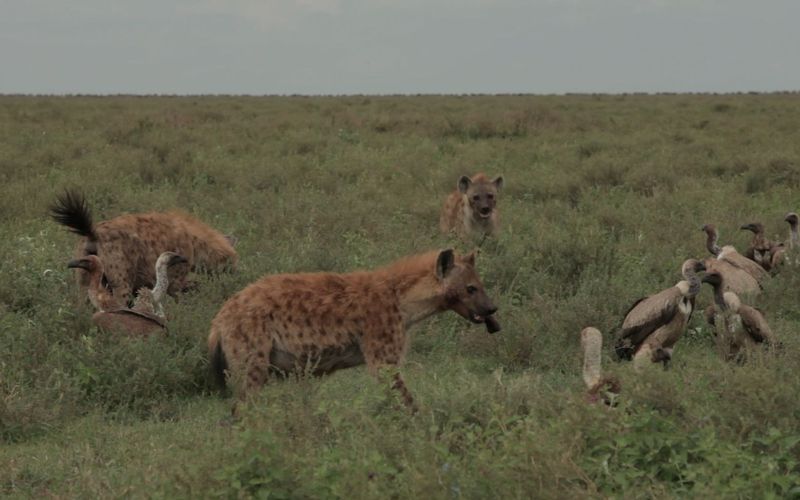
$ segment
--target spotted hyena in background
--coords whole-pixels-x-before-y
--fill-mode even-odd
[[[122,215],[109,220],[94,224],[87,202],[81,194],[67,191],[57,199],[50,209],[53,219],[81,237],[74,258],[97,255],[104,264],[104,282],[121,304],[130,302],[133,292],[142,287],[152,288],[156,283],[155,264],[160,254],[168,251],[183,255],[188,263],[175,265],[169,271],[170,283],[168,292],[172,294],[187,287],[187,275],[190,270],[216,272],[235,269],[238,257],[230,242],[225,236],[188,214],[176,211],[163,213],[157,212]],[[82,289],[88,286],[88,273],[82,273],[77,277]]]
[[[227,301],[212,321],[208,344],[214,370],[224,383],[226,373],[233,376],[242,396],[263,384],[271,371],[286,373],[301,371],[322,374],[366,363],[371,373],[376,374],[381,367],[396,367],[402,363],[409,344],[408,328],[435,313],[451,310],[475,323],[485,323],[491,333],[500,329],[492,315],[497,309],[487,295],[475,268],[475,253],[459,257],[450,249],[408,257],[378,270],[338,274],[327,273],[287,274],[267,276],[245,288]],[[407,406],[414,408],[413,399],[396,371],[393,387],[400,391]]]
[[[499,220],[499,214],[496,206],[498,194],[503,185],[503,177],[499,176],[492,180],[480,172],[471,178],[463,175],[458,181],[457,190],[451,193],[446,200],[440,216],[440,229],[445,233],[455,232],[461,238],[469,237],[474,238],[494,234],[498,228]]]

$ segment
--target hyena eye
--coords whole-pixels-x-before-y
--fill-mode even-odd
[[[472,197],[473,201],[479,201],[480,197],[479,195],[475,195]]]
[[[466,288],[468,294],[472,295],[473,294],[476,292],[477,292],[477,288],[475,286],[469,285]]]
[[[494,195],[490,193],[488,195],[487,193],[487,197],[490,201],[491,200],[494,198]]]

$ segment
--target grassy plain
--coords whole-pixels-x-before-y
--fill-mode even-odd
[[[791,268],[774,278],[757,302],[786,346],[782,355],[735,367],[717,359],[711,334],[698,313],[676,349],[673,370],[632,374],[630,365],[611,361],[612,333],[631,301],[676,283],[683,259],[707,256],[700,226],[713,221],[720,229],[721,243],[744,249],[750,239],[737,226],[757,219],[765,223],[771,236],[787,234],[783,213],[800,208],[800,95],[761,95],[374,97],[146,97],[0,97],[0,438],[0,495],[15,497],[495,498],[660,497],[782,498],[800,495],[800,276]],[[358,367],[321,378],[301,378],[270,383],[245,411],[240,426],[220,427],[231,403],[211,388],[204,345],[210,320],[226,298],[265,273],[372,268],[407,254],[459,244],[437,234],[438,211],[459,175],[477,172],[505,175],[506,187],[499,202],[503,226],[500,236],[484,244],[478,264],[488,290],[498,303],[503,331],[493,337],[451,313],[431,319],[415,329],[404,375],[422,410],[410,417],[389,389]],[[180,207],[239,239],[240,268],[234,275],[200,279],[201,287],[170,304],[170,336],[144,341],[104,335],[91,328],[89,308],[76,298],[67,264],[76,240],[45,217],[47,205],[67,186],[85,191],[98,221],[127,212]],[[593,324],[606,334],[605,367],[623,380],[624,392],[616,409],[586,405],[580,375],[579,330]],[[710,304],[710,289],[703,290],[699,306]]]

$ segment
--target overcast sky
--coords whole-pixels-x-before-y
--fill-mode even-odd
[[[708,91],[712,92],[800,90],[800,0],[222,0],[0,0],[0,93],[270,94],[509,93]]]

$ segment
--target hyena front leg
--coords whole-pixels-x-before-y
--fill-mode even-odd
[[[381,372],[391,372],[392,389],[399,392],[404,405],[413,413],[417,413],[418,408],[399,371],[399,366],[403,360],[407,344],[405,332],[398,328],[393,331],[376,335],[366,335],[362,345],[362,349],[367,366],[370,372],[379,379],[383,378]]]

